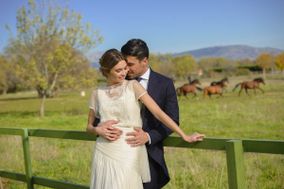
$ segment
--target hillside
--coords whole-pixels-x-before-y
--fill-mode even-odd
[[[204,48],[193,50],[183,52],[174,54],[174,56],[179,56],[191,54],[194,58],[198,59],[206,57],[222,57],[235,60],[238,59],[246,59],[246,58],[250,59],[254,59],[260,54],[265,52],[270,53],[274,55],[283,52],[283,50],[274,48],[267,47],[265,48],[261,48],[253,47],[245,45],[230,45],[226,46],[219,46]]]
[[[198,59],[206,57],[222,57],[234,60],[241,59],[254,59],[260,54],[265,52],[270,53],[274,55],[284,52],[284,50],[269,47],[263,48],[254,47],[245,45],[229,45],[227,46],[220,46],[210,47],[193,50],[173,54],[173,56],[176,56],[191,55],[196,59]],[[99,63],[99,59],[103,53],[104,52],[96,52],[98,51],[91,53],[88,56],[88,57],[93,67],[94,67],[98,68],[99,66],[98,61]]]

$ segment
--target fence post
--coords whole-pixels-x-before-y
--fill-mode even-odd
[[[245,180],[245,176],[243,154],[243,150],[242,141],[240,140],[231,140],[226,142],[226,149],[227,163],[228,175],[229,189],[245,189],[246,187]]]
[[[23,147],[24,160],[25,166],[26,180],[27,184],[27,188],[30,189],[34,189],[32,178],[32,167],[31,162],[30,149],[29,142],[28,129],[26,128],[24,128],[23,131],[22,139]]]

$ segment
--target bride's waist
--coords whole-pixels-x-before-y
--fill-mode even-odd
[[[127,137],[125,135],[127,134],[125,133],[132,132],[136,129],[134,128],[141,128],[141,126],[139,127],[140,126],[125,125],[119,126],[121,125],[113,125],[114,127],[122,131],[122,135],[120,136],[125,137]]]
[[[142,123],[140,122],[122,121],[117,122],[119,123],[113,124],[114,127],[125,128],[142,128]],[[104,122],[103,120],[102,122]]]
[[[105,138],[101,136],[98,137],[96,141],[97,148],[98,148],[104,151],[122,150],[123,149],[128,151],[128,150],[132,151],[134,150],[132,146],[131,148],[131,145],[127,143],[127,139],[131,138],[134,136],[129,136],[128,133],[135,132],[133,127],[119,127],[117,128],[121,130],[121,135],[115,140],[114,141],[110,141]],[[139,147],[141,147],[140,145]]]
[[[121,132],[121,134],[117,140],[113,141],[109,141],[103,137],[101,137],[99,136],[100,139],[96,141],[98,142],[99,141],[114,143],[126,143],[126,139],[129,138],[134,137],[132,136],[127,135],[128,133],[135,132],[135,128],[140,128],[142,127],[126,126],[121,126],[115,125],[114,127],[120,130]]]

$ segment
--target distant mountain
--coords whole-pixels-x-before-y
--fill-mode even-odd
[[[274,55],[284,52],[284,50],[273,48],[268,47],[264,48],[250,47],[252,46],[242,45],[230,45],[226,46],[220,46],[210,47],[193,50],[173,54],[173,56],[177,56],[190,55],[197,59],[208,57],[222,57],[235,60],[238,59],[254,59],[260,54],[265,52],[270,53]],[[92,67],[99,68],[99,59],[102,55],[104,53],[100,51],[96,51],[89,53],[87,56],[91,63]]]
[[[274,55],[283,52],[283,50],[274,48],[267,47],[265,48],[261,48],[253,47],[245,45],[229,45],[227,46],[219,46],[204,48],[188,51],[183,52],[174,54],[174,56],[192,55],[194,58],[198,59],[208,57],[224,57],[224,58],[236,60],[237,59],[246,59],[246,58],[250,59],[254,59],[260,54],[265,52],[270,53]]]
[[[87,55],[88,60],[91,62],[91,66],[95,68],[99,68],[99,60],[103,53],[104,52],[96,51],[94,52],[92,52]]]

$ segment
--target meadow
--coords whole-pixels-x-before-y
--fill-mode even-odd
[[[251,90],[249,97],[243,93],[240,97],[231,91],[235,84],[246,79],[251,79],[255,76],[229,78],[230,83],[223,97],[203,98],[200,92],[194,99],[192,96],[179,98],[181,128],[190,133],[196,131],[205,133],[207,137],[230,138],[263,139],[284,140],[284,75],[267,75],[266,86],[260,86],[265,90],[263,95],[259,90],[255,96]],[[11,128],[30,128],[76,130],[85,131],[87,118],[89,95],[82,97],[75,91],[64,91],[57,98],[47,99],[46,104],[46,115],[43,119],[38,116],[40,101],[34,92],[25,92],[0,96],[0,127]],[[81,184],[88,185],[90,176],[90,168],[94,142],[89,142],[70,140],[32,138],[30,142],[34,175]],[[164,189],[219,189],[228,188],[227,177],[226,156],[224,152],[193,149],[172,148],[166,147],[165,154],[171,178],[171,182]],[[252,153],[245,153],[246,184],[248,189],[275,189],[284,188],[284,156]],[[13,136],[0,136],[0,169],[24,173],[24,167],[21,138]],[[25,188],[25,184],[2,178],[4,188],[14,189]],[[202,86],[207,86],[212,79],[201,79]],[[178,81],[175,86],[179,86],[183,81]],[[91,90],[85,92],[90,95]],[[46,187],[35,186],[40,189]]]

